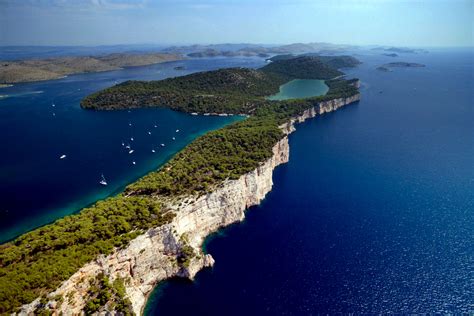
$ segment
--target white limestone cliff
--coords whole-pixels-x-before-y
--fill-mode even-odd
[[[273,147],[273,155],[253,171],[243,175],[238,180],[227,180],[210,193],[199,197],[185,197],[169,203],[168,207],[175,210],[176,216],[171,223],[152,229],[132,240],[126,248],[118,250],[107,256],[102,256],[84,266],[67,280],[57,289],[48,295],[47,307],[55,314],[73,315],[81,314],[88,298],[89,281],[103,272],[112,281],[120,277],[125,280],[126,293],[132,304],[134,312],[138,315],[142,313],[148,297],[155,286],[160,282],[174,276],[186,277],[192,279],[200,269],[214,265],[214,260],[211,255],[203,253],[201,246],[206,237],[221,228],[244,219],[246,209],[261,202],[273,186],[272,173],[277,166],[289,161],[289,147],[287,135],[295,130],[294,124],[327,112],[331,112],[345,105],[359,100],[361,95],[322,102],[280,127],[286,135]],[[178,264],[177,259],[184,242],[182,236],[186,236],[186,243],[193,248],[196,254],[186,268]],[[23,305],[19,314],[33,314],[40,298],[29,304]],[[59,297],[64,298],[62,303],[55,301]]]

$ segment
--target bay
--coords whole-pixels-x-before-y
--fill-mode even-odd
[[[71,214],[96,201],[118,193],[127,185],[147,173],[156,169],[195,138],[210,130],[216,129],[242,118],[238,117],[193,116],[158,108],[116,111],[89,111],[80,108],[80,100],[88,94],[127,80],[156,80],[195,72],[235,66],[258,67],[264,64],[264,60],[257,58],[217,58],[179,61],[107,72],[75,75],[57,80],[17,84],[0,90],[0,94],[6,97],[0,99],[0,129],[2,152],[0,159],[0,242],[4,242],[32,229],[51,222],[66,215]],[[102,173],[108,182],[108,186],[100,186]],[[128,144],[134,152],[129,154]],[[175,70],[179,65],[185,70]]]

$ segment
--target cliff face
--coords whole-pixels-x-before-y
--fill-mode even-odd
[[[148,231],[130,242],[126,248],[117,251],[108,256],[102,256],[83,267],[57,289],[48,295],[49,301],[46,306],[56,314],[63,313],[68,315],[81,313],[87,301],[90,280],[103,273],[113,281],[118,278],[124,278],[127,296],[132,303],[134,312],[138,315],[142,313],[148,296],[158,282],[174,276],[193,278],[200,269],[213,265],[214,261],[211,255],[202,253],[201,246],[206,236],[225,226],[243,220],[247,208],[260,203],[273,186],[272,175],[276,166],[289,161],[289,147],[287,135],[295,130],[294,123],[304,121],[317,115],[336,110],[345,105],[359,100],[359,94],[354,97],[323,102],[281,126],[286,135],[273,147],[273,156],[251,172],[241,176],[239,179],[226,181],[211,193],[200,197],[186,197],[174,202],[169,202],[168,207],[175,210],[177,215],[171,223]],[[176,260],[184,246],[192,246],[195,254],[185,267]],[[20,314],[33,313],[40,300],[39,298],[33,302],[23,306]],[[59,297],[64,298],[62,303],[55,301]]]

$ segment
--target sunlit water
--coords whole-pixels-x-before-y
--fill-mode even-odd
[[[474,312],[474,120],[473,51],[434,51],[427,54],[402,54],[397,58],[375,55],[358,55],[364,64],[345,72],[362,80],[362,101],[299,125],[296,132],[290,136],[290,162],[277,168],[274,174],[274,187],[261,205],[250,209],[244,222],[232,226],[209,238],[205,248],[217,260],[214,268],[200,272],[194,283],[176,279],[163,283],[153,294],[146,309],[148,314],[169,315],[312,315],[322,313],[353,313]],[[375,70],[376,66],[395,60],[427,64],[426,68],[398,68],[389,73]]]
[[[222,59],[188,60],[102,73],[75,75],[62,79],[43,82],[18,84],[0,90],[0,126],[1,148],[0,165],[0,241],[6,241],[24,232],[76,211],[98,200],[121,191],[124,186],[159,166],[196,137],[212,129],[216,129],[240,118],[232,117],[193,116],[159,108],[125,111],[88,111],[80,108],[79,103],[83,97],[93,92],[125,80],[134,79],[150,80],[182,75],[187,73],[225,67],[245,66],[256,67],[264,64],[263,59],[244,58]],[[105,176],[109,186],[100,186],[101,174]],[[183,66],[186,70],[174,70],[175,66]],[[135,151],[130,153],[127,144]]]

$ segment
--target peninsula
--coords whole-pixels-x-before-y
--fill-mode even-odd
[[[61,78],[68,75],[75,74],[116,70],[126,67],[141,66],[171,61],[179,60],[183,58],[180,54],[155,53],[141,54],[119,53],[100,56],[85,56],[63,57],[43,59],[33,59],[14,61],[0,61],[0,84],[7,84],[24,82],[48,80]]]
[[[243,220],[247,208],[260,202],[271,189],[273,168],[289,160],[288,134],[294,131],[294,123],[331,111],[359,100],[359,81],[340,79],[342,73],[317,57],[304,56],[275,61],[259,69],[233,68],[204,72],[158,81],[128,81],[96,93],[84,99],[81,104],[85,109],[108,110],[153,106],[159,106],[190,113],[245,114],[245,119],[204,135],[196,139],[158,170],[150,173],[127,187],[123,193],[99,202],[77,213],[30,232],[0,247],[0,313],[62,313],[69,314],[118,312],[124,314],[142,314],[147,297],[158,283],[173,276],[192,278],[201,268],[212,265],[214,261],[210,255],[203,253],[202,244],[206,236],[227,225]],[[270,102],[264,97],[278,92],[279,86],[293,79],[324,79],[330,90],[324,96]]]

